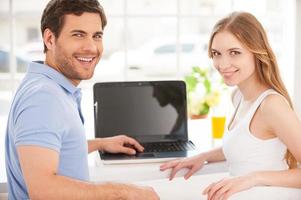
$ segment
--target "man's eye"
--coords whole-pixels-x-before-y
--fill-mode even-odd
[[[102,39],[102,35],[95,35],[94,38],[98,40]]]
[[[73,34],[73,36],[78,37],[83,37],[83,34],[79,33],[75,33],[77,34]]]

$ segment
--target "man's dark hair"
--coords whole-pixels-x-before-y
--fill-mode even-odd
[[[107,24],[107,20],[102,6],[101,6],[97,0],[51,0],[47,5],[43,12],[43,14],[41,20],[41,28],[42,36],[45,30],[45,29],[49,28],[54,34],[56,38],[58,38],[63,27],[64,23],[64,16],[67,14],[73,14],[79,16],[83,14],[85,12],[94,13],[98,13],[100,16],[102,24],[102,26],[103,30],[106,24]],[[44,54],[47,50],[47,48],[45,44],[44,43]]]

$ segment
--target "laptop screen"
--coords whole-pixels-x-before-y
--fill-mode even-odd
[[[187,140],[187,119],[186,96],[186,89],[184,81],[152,81],[150,82],[122,82],[96,83],[94,86],[95,135],[97,137],[109,137],[121,134],[125,134],[138,139],[141,138],[148,138],[156,140],[161,139],[168,139]]]

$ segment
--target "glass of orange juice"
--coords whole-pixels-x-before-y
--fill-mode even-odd
[[[224,116],[213,116],[211,117],[212,133],[212,138],[215,139],[221,139],[223,136],[225,127],[226,117]]]

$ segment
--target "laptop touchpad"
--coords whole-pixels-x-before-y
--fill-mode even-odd
[[[137,156],[135,157],[142,158],[152,158],[156,156],[152,153],[139,153],[135,155]]]

